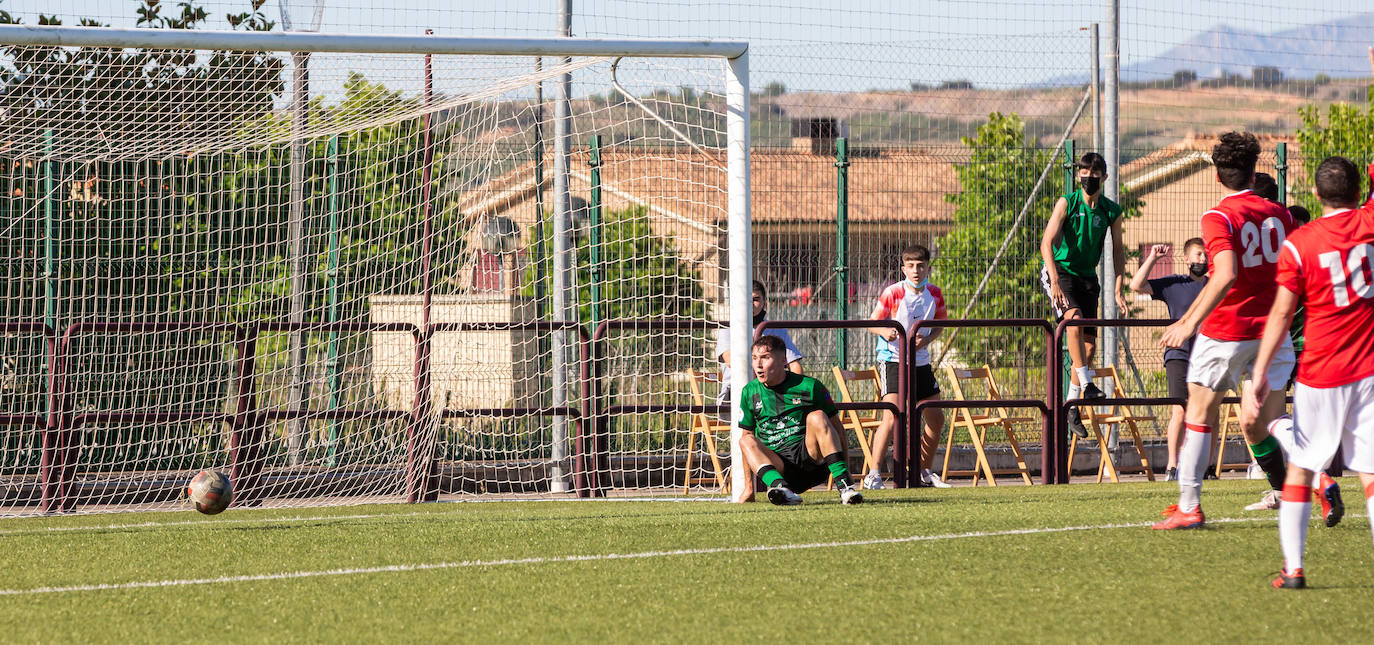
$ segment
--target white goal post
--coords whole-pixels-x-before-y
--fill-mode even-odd
[[[750,219],[750,105],[748,45],[747,41],[700,39],[655,39],[458,37],[439,35],[353,34],[152,29],[118,29],[93,27],[0,25],[0,46],[11,52],[18,48],[106,48],[115,52],[128,49],[290,53],[294,52],[396,55],[540,56],[571,60],[575,57],[646,59],[717,59],[723,61],[724,131],[726,166],[726,247],[721,254],[728,264],[726,290],[730,323],[728,337],[733,356],[748,357],[753,334],[751,304],[752,261]],[[730,454],[738,460],[741,386],[732,388]],[[731,365],[732,382],[739,384],[750,381],[749,360],[735,359]],[[732,489],[738,502],[750,476],[741,468],[731,468]],[[176,146],[181,142],[173,137],[164,154],[196,155]],[[558,83],[556,100],[569,101],[567,85]],[[72,182],[72,200],[78,196],[77,182]],[[9,114],[0,116],[0,128],[11,118]],[[300,138],[293,129],[289,139]],[[286,131],[278,124],[273,132]],[[59,189],[66,195],[66,183]],[[554,198],[567,200],[566,194]]]

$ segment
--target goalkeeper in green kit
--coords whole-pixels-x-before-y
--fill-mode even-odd
[[[786,366],[786,346],[777,336],[765,335],[755,340],[751,348],[752,371],[755,377],[742,391],[741,402],[743,413],[740,425],[745,432],[739,442],[745,467],[765,484],[769,501],[776,505],[793,505],[802,503],[800,493],[833,478],[843,504],[857,504],[863,501],[861,493],[852,486],[844,457],[842,438],[832,397],[821,383],[813,378],[789,372]]]

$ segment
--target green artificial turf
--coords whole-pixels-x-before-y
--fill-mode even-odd
[[[800,508],[696,502],[506,502],[232,511],[209,518],[191,512],[12,519],[0,521],[0,590],[195,580],[298,573],[306,577],[0,595],[4,642],[161,642],[217,639],[232,642],[490,642],[496,638],[550,642],[708,642],[959,641],[991,637],[1003,642],[1338,640],[1352,643],[1374,639],[1374,622],[1363,618],[1374,599],[1374,549],[1358,486],[1343,479],[1352,517],[1332,530],[1313,522],[1306,561],[1311,588],[1300,592],[1269,590],[1267,582],[1280,565],[1275,512],[1242,511],[1263,492],[1262,481],[1208,482],[1203,502],[1212,524],[1200,531],[1152,532],[1146,525],[1176,496],[1171,483],[874,492],[862,507],[842,507],[833,492],[811,491]],[[399,571],[323,575],[320,571],[401,567]]]

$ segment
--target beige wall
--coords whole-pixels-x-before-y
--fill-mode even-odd
[[[531,406],[538,393],[537,332],[502,331],[498,332],[445,332],[435,334],[431,349],[431,378],[432,400],[436,409],[505,407],[510,405]],[[414,394],[413,372],[415,345],[409,333],[377,332],[372,334],[373,355],[372,376],[374,390],[390,409],[412,409]],[[432,296],[432,322],[505,322],[533,319],[525,310],[525,301],[498,294],[484,295]],[[421,323],[422,298],[418,295],[370,297],[371,322]]]

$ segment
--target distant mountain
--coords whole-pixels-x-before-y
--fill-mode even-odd
[[[1278,68],[1286,78],[1312,78],[1321,73],[1334,78],[1371,76],[1367,48],[1374,43],[1374,13],[1365,13],[1327,23],[1308,25],[1271,33],[1250,32],[1219,24],[1152,59],[1124,67],[1121,71],[1122,82],[1144,82],[1171,78],[1178,70],[1192,70],[1201,78],[1216,78],[1228,73],[1249,77],[1256,66],[1272,66]],[[1074,85],[1088,82],[1088,74],[1052,78],[1044,85]]]

